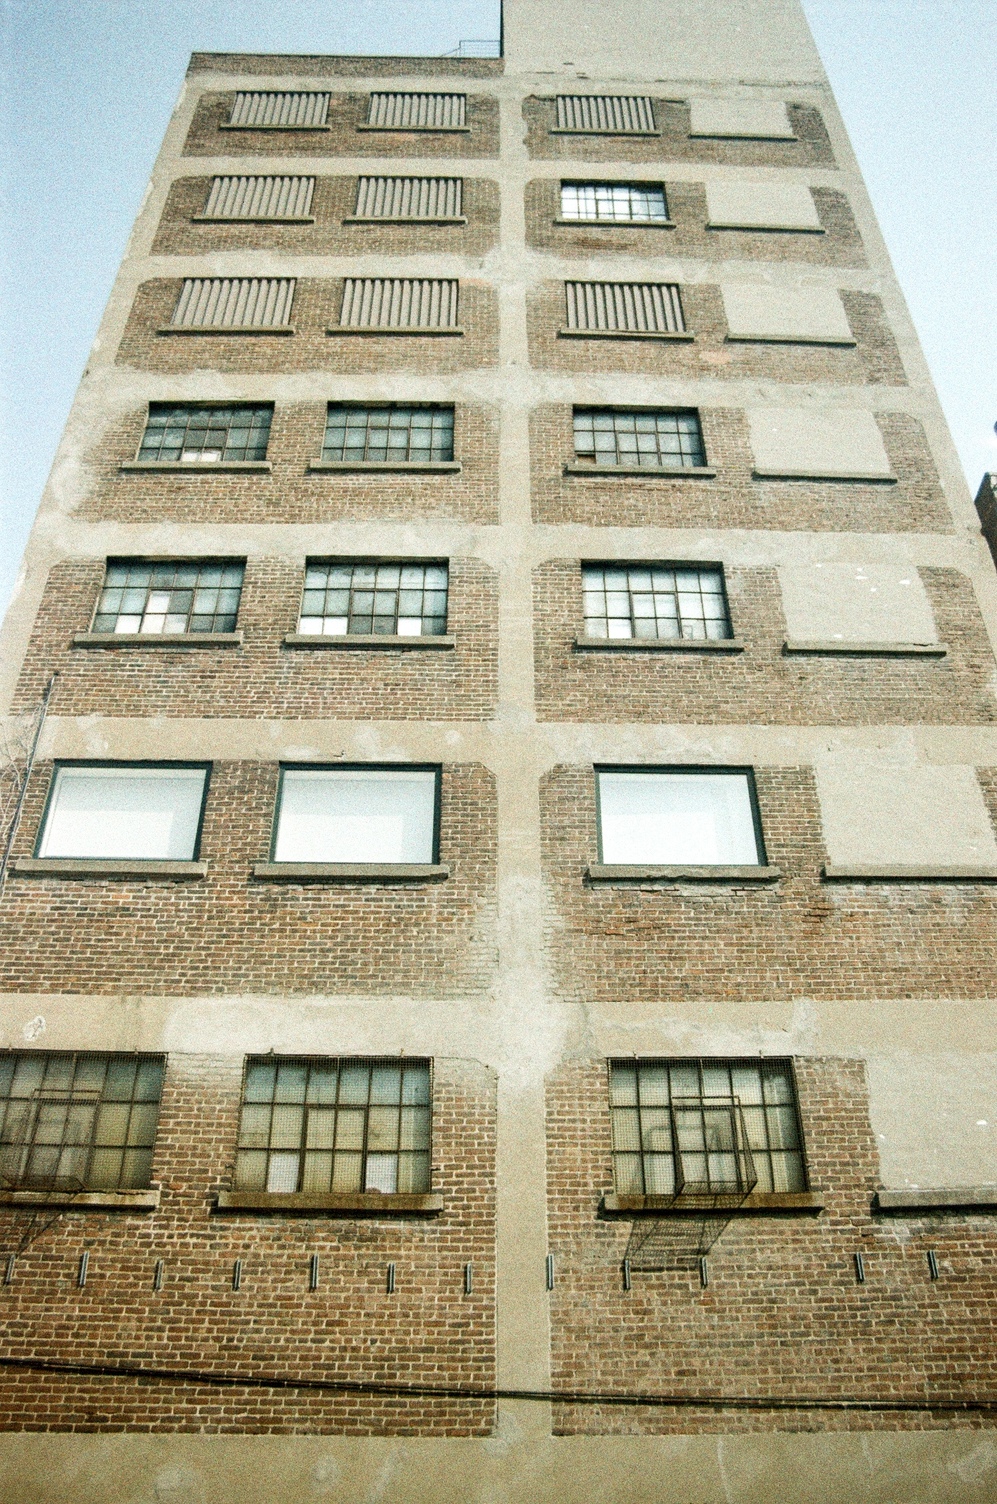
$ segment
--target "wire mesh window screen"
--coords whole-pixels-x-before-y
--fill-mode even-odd
[[[325,460],[370,463],[452,462],[453,458],[454,410],[452,406],[419,406],[415,405],[373,406],[329,404],[323,454]]]
[[[643,333],[681,333],[685,328],[679,286],[672,284],[589,282],[568,281],[565,285],[567,328],[574,330],[590,330],[596,332]]]
[[[664,186],[659,184],[640,184],[565,182],[561,184],[561,217],[565,219],[619,222],[645,222],[668,221],[668,210]]]
[[[790,1061],[700,1060],[611,1060],[610,1065],[610,1100],[615,1188],[619,1194],[676,1197],[684,1190],[692,1195],[745,1195],[751,1188],[766,1192],[794,1192],[807,1187]]]
[[[73,1053],[19,1052],[0,1056],[0,1184],[8,1188],[51,1190],[110,1190],[144,1188],[149,1182],[165,1062],[162,1056]]]
[[[423,220],[456,219],[462,215],[462,178],[359,177],[355,214],[357,218]]]
[[[615,564],[585,566],[582,573],[585,632],[588,636],[609,639],[659,639],[718,640],[732,637],[722,568],[716,566]]]
[[[288,1193],[347,1193],[351,1192],[422,1193],[430,1189],[430,1064],[426,1060],[295,1058],[260,1057],[248,1060],[244,1084],[235,1178],[238,1189]]]
[[[281,328],[290,324],[296,280],[283,278],[191,278],[184,280],[178,301],[171,320],[171,326],[179,328]]]
[[[360,635],[425,636],[442,635],[446,633],[448,574],[446,563],[350,562],[309,563],[306,572],[299,631],[307,635]]]
[[[679,469],[705,466],[705,455],[698,414],[686,411],[649,411],[627,412],[608,409],[579,409],[574,410],[574,434],[576,459],[598,466],[637,466],[650,469]]]
[[[340,325],[345,328],[368,328],[408,330],[454,328],[458,325],[458,283],[457,279],[345,278]]]
[[[303,128],[323,126],[327,123],[330,94],[326,92],[271,92],[263,91],[241,92],[236,94],[229,124],[246,128]]]
[[[310,216],[315,177],[295,176],[216,176],[212,181],[203,217],[224,220],[279,220],[303,218]]]
[[[384,129],[399,129],[446,130],[463,128],[466,124],[466,94],[432,93],[373,92],[370,97],[367,125]]]
[[[558,131],[618,134],[654,134],[656,130],[652,100],[645,96],[577,96],[557,95],[556,100],[556,122]]]
[[[152,403],[150,407],[146,429],[138,456],[139,460],[195,463],[265,461],[273,411],[272,404],[213,407]]]
[[[172,634],[230,632],[235,630],[244,572],[242,562],[178,561],[151,563],[138,560],[109,561],[93,625],[94,633],[143,634]]]

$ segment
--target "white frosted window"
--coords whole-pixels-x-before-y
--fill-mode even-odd
[[[729,772],[650,771],[646,772],[598,772],[598,781],[601,861],[610,864],[691,865],[756,865],[763,861],[755,831],[750,772],[742,770]]]
[[[59,767],[38,853],[40,857],[172,860],[192,860],[196,854],[198,829],[207,772],[205,768],[109,767]]]
[[[283,772],[279,816],[274,855],[275,861],[341,863],[432,863],[435,859],[435,817],[437,774],[433,770],[343,769],[288,769]]]

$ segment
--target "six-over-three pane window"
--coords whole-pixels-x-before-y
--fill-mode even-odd
[[[787,1060],[685,1059],[628,1059],[611,1061],[609,1082],[614,1179],[617,1194],[659,1196],[694,1203],[713,1198],[718,1206],[753,1192],[786,1193],[806,1190],[806,1173],[791,1062]]]
[[[410,636],[435,636],[445,634],[447,619],[448,566],[445,562],[333,561],[307,564],[299,628],[300,634],[316,636],[369,635]]]
[[[328,408],[322,458],[327,461],[365,463],[452,463],[454,456],[454,405],[332,403]]]
[[[165,1060],[158,1055],[39,1052],[26,1051],[0,1054],[0,1186],[4,1189],[82,1191],[137,1189],[149,1185]]]
[[[155,402],[150,404],[146,428],[138,456],[139,461],[185,463],[258,462],[266,459],[273,409],[273,403],[220,405],[172,404]]]
[[[722,568],[717,565],[612,563],[583,565],[582,574],[585,635],[605,639],[635,639],[724,640],[732,636]]]
[[[346,864],[433,864],[437,862],[440,785],[440,767],[381,767],[369,766],[351,767],[282,767],[273,842],[274,862]]]
[[[239,1132],[235,1182],[238,1189],[290,1194],[299,1193],[326,1194],[367,1192],[419,1194],[430,1189],[430,1066],[428,1060],[388,1058],[284,1058],[268,1056],[247,1061]]]
[[[698,413],[686,410],[642,410],[630,411],[607,408],[580,408],[575,408],[573,417],[575,454],[578,461],[600,467],[637,467],[650,470],[676,470],[704,467],[705,453]]]
[[[566,220],[620,223],[666,223],[669,218],[664,185],[659,183],[633,183],[566,181],[561,183],[561,218]]]
[[[244,572],[244,562],[187,560],[154,562],[122,559],[108,561],[105,580],[94,618],[93,631],[99,634],[141,634],[146,635],[228,633],[235,631]]]
[[[608,865],[695,866],[764,866],[765,855],[752,771],[747,768],[644,767],[646,768],[596,768],[598,817],[599,861]]]

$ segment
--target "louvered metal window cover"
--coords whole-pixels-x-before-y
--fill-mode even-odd
[[[330,97],[329,92],[239,92],[236,97],[228,124],[233,127],[263,129],[313,129],[326,127]]]
[[[454,279],[346,278],[339,330],[386,330],[421,333],[458,332],[458,281]]]
[[[652,100],[645,96],[581,96],[557,95],[556,100],[556,130],[560,132],[648,135],[657,133],[655,123]]]
[[[395,220],[457,220],[462,218],[462,179],[456,178],[359,177],[355,217],[359,219]]]
[[[289,327],[296,279],[274,278],[193,278],[185,279],[170,327],[177,329],[198,329],[263,330]]]
[[[565,282],[567,330],[571,332],[646,334],[682,333],[685,329],[679,287],[673,284],[588,282]]]
[[[400,93],[374,92],[370,97],[367,127],[386,130],[466,130],[466,95],[441,93]]]
[[[214,177],[202,218],[215,220],[284,221],[310,218],[315,178],[302,176],[219,176]]]

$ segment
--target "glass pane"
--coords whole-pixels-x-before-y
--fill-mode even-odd
[[[301,1191],[321,1194],[328,1193],[332,1185],[333,1154],[325,1152],[307,1152],[304,1157],[304,1163],[301,1187]]]
[[[268,1102],[272,1100],[276,1077],[276,1063],[254,1063],[248,1068],[243,1099],[249,1102]]]
[[[368,1151],[396,1150],[398,1146],[399,1122],[399,1110],[395,1108],[380,1107],[370,1109],[368,1117]]]
[[[401,1091],[401,1069],[396,1067],[375,1067],[371,1074],[370,1102],[380,1104],[396,1104],[400,1101]]]
[[[323,770],[288,769],[284,772],[275,860],[280,861],[425,863],[434,861],[436,774],[428,771],[350,770]]]
[[[429,1105],[429,1071],[427,1067],[417,1067],[415,1068],[406,1068],[403,1075],[402,1100],[406,1105]]]
[[[413,1153],[399,1155],[397,1177],[397,1192],[405,1194],[424,1194],[430,1190],[430,1170],[428,1153]]]
[[[121,1188],[144,1188],[148,1186],[151,1179],[152,1151],[148,1149],[128,1149],[124,1152],[121,1176]]]
[[[104,1146],[123,1146],[127,1140],[130,1112],[128,1104],[105,1104],[99,1109],[94,1142]]]
[[[332,1191],[343,1193],[359,1191],[361,1187],[362,1155],[358,1153],[345,1153],[337,1151],[334,1160]]]
[[[386,1194],[393,1194],[398,1190],[397,1177],[398,1163],[397,1156],[393,1154],[368,1154],[365,1167],[365,1191],[379,1191]]]
[[[96,1149],[93,1154],[87,1179],[88,1186],[96,1190],[113,1190],[119,1188],[123,1161],[123,1151],[113,1149]]]
[[[430,1119],[428,1110],[423,1108],[403,1108],[401,1112],[399,1147],[405,1150],[426,1150],[429,1146]]]
[[[307,1067],[301,1064],[291,1063],[278,1063],[274,1101],[281,1103],[304,1103],[307,1077]]]
[[[194,856],[206,771],[202,769],[111,767],[62,767],[58,771],[40,848],[41,856],[190,860]]]
[[[337,1114],[336,1129],[336,1149],[359,1150],[363,1147],[365,1112],[361,1110],[340,1108]]]
[[[303,1127],[303,1108],[291,1106],[275,1106],[272,1111],[271,1128],[271,1147],[285,1149],[300,1147]]]
[[[332,1149],[335,1144],[335,1132],[336,1114],[335,1109],[310,1108],[307,1115],[306,1146],[310,1149]]]
[[[243,1106],[240,1125],[239,1142],[240,1147],[265,1149],[269,1144],[270,1117],[271,1111],[269,1105],[247,1105]]]
[[[614,1181],[617,1193],[623,1195],[644,1194],[641,1159],[638,1154],[627,1153],[614,1155]]]
[[[610,1074],[610,1100],[613,1105],[636,1105],[637,1099],[637,1077],[636,1066],[622,1065],[613,1064]]]
[[[249,1190],[262,1190],[266,1186],[267,1156],[265,1152],[261,1152],[240,1150],[237,1155],[235,1183],[238,1188]]]
[[[127,1141],[130,1147],[152,1147],[155,1139],[158,1116],[158,1104],[136,1104],[132,1109],[129,1124]]]
[[[285,1193],[293,1193],[297,1188],[299,1161],[299,1155],[290,1153],[270,1154],[268,1167],[266,1188],[268,1192]]]
[[[601,856],[606,863],[680,865],[755,865],[760,860],[755,833],[749,781],[746,773],[599,772]]]
[[[637,1151],[641,1147],[639,1114],[636,1109],[615,1108],[612,1112],[612,1144],[614,1150],[624,1150]]]
[[[339,1102],[344,1103],[366,1103],[368,1097],[369,1075],[369,1068],[365,1066],[348,1066],[341,1069],[339,1087]]]

